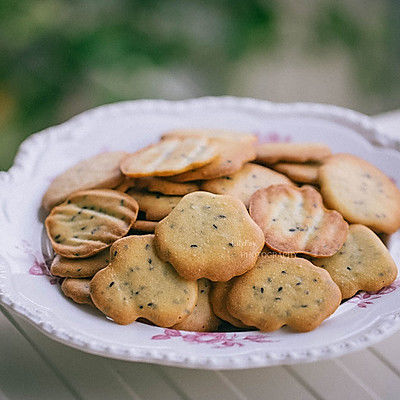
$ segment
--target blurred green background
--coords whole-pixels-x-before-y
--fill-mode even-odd
[[[400,107],[400,4],[398,0],[376,1],[370,0],[330,1],[205,0],[201,1],[149,0],[143,1],[111,0],[0,0],[0,169],[8,169],[20,142],[31,133],[61,122],[84,110],[101,104],[129,99],[148,98],[180,99],[206,95],[228,95],[249,96],[278,101],[309,101],[333,103],[372,114]]]

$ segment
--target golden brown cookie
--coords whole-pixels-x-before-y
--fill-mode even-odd
[[[210,302],[209,295],[211,287],[211,283],[206,279],[200,279],[198,282],[198,299],[195,308],[191,314],[181,322],[173,326],[174,329],[190,331],[205,332],[211,332],[217,330],[218,327],[221,321],[214,313]]]
[[[142,190],[144,189],[152,192],[156,192],[161,193],[165,195],[185,195],[191,193],[200,189],[200,185],[196,182],[182,182],[184,183],[174,182],[170,181],[164,178],[156,177],[147,177],[145,178],[137,178],[135,184],[135,188]]]
[[[186,137],[184,138],[170,138],[149,146],[125,157],[122,161],[120,167],[122,172],[129,177],[164,176],[175,175],[210,163],[218,155],[216,149],[208,138],[200,137]]]
[[[116,240],[126,235],[136,219],[138,211],[138,204],[132,197],[117,191],[106,189],[100,189],[76,192],[68,197],[66,201],[53,209],[45,221],[46,229],[54,250],[57,254],[69,258],[85,258],[93,255],[108,247]]]
[[[179,202],[182,198],[182,196],[168,196],[160,194],[152,193],[141,191],[134,189],[129,189],[126,194],[133,198],[138,202],[140,211],[144,212],[147,220],[154,221],[158,221],[162,219],[168,215],[174,208]]]
[[[295,162],[300,163],[314,161],[320,161],[332,154],[331,151],[327,145],[320,143],[264,143],[257,146],[257,156],[256,161],[269,165],[277,163],[281,161],[290,162]]]
[[[65,296],[69,297],[75,302],[79,304],[84,304],[93,305],[90,295],[90,279],[80,278],[65,278],[62,283],[61,288]]]
[[[159,326],[170,327],[182,321],[192,313],[198,298],[198,286],[197,281],[188,281],[179,276],[169,263],[161,261],[154,250],[154,235],[145,235],[143,236],[129,236],[115,242],[111,248],[111,262],[107,267],[97,273],[91,282],[91,298],[98,309],[119,324],[129,324],[140,317],[144,318]]]
[[[397,268],[388,250],[376,234],[365,226],[356,224],[357,225],[350,225],[347,239],[343,246],[336,254],[331,257],[311,260],[314,264],[325,269],[339,287],[344,299],[351,297],[360,290],[371,291],[377,291],[390,284],[395,280],[398,273]]]
[[[207,191],[217,194],[225,194],[230,195],[239,199],[248,207],[249,205],[250,198],[254,192],[261,188],[267,187],[274,184],[290,184],[292,183],[287,177],[268,168],[255,164],[249,163],[244,165],[242,169],[234,174],[206,181],[201,185],[201,189]]]
[[[53,180],[43,197],[42,202],[43,207],[48,210],[61,203],[72,193],[78,191],[83,190],[104,188],[107,189],[117,187],[124,179],[119,167],[121,160],[128,154],[121,151],[116,152],[110,152],[102,153],[88,159],[82,161],[67,170]]]
[[[77,259],[65,258],[57,254],[52,263],[50,268],[51,274],[56,276],[70,278],[84,278],[93,277],[95,274],[97,272],[108,265],[110,256],[108,248],[89,258],[83,258]]]
[[[264,189],[260,189],[251,197],[249,210],[252,218],[261,228],[264,233],[267,246],[280,253],[300,253],[322,257],[333,255],[341,248],[346,239],[348,229],[348,225],[337,211],[328,210],[323,206],[321,195],[313,188],[307,185],[300,188],[289,185],[274,185]]]
[[[141,220],[136,220],[134,224],[132,226],[132,230],[147,233],[154,233],[155,227],[157,226],[157,222],[153,221]]]
[[[238,319],[232,316],[227,309],[226,304],[228,295],[233,283],[234,279],[224,282],[214,282],[213,287],[211,291],[210,298],[214,313],[223,320],[228,322],[232,325],[239,328],[244,328],[248,327]]]
[[[327,206],[340,212],[348,222],[366,225],[375,231],[389,234],[393,233],[400,228],[400,191],[392,181],[381,171],[365,160],[349,154],[336,154],[327,159],[319,171],[319,180],[324,201]]]
[[[183,197],[182,199],[166,218],[159,222],[155,230],[157,250],[160,258],[171,263],[182,277],[189,279],[207,278],[213,281],[226,281],[249,270],[253,267],[262,248],[264,241],[262,231],[250,217],[245,207],[241,201],[230,196],[217,195],[206,192],[194,192]]]
[[[304,164],[281,162],[283,163],[278,163],[272,166],[275,170],[284,174],[294,181],[300,183],[318,184],[318,173],[320,165],[315,163]]]
[[[183,182],[200,180],[211,179],[233,174],[241,169],[244,164],[255,159],[255,144],[253,140],[246,137],[238,139],[220,138],[210,139],[217,149],[218,155],[209,165],[171,177],[169,179],[176,182]]]
[[[301,332],[311,331],[317,327],[339,307],[341,300],[341,294],[339,289],[326,271],[315,266],[306,259],[276,255],[267,255],[259,258],[255,267],[245,274],[235,279],[228,295],[227,308],[232,315],[250,326],[254,326],[263,331],[274,331],[285,325]]]

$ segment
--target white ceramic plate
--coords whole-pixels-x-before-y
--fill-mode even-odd
[[[179,102],[153,101],[125,102],[101,107],[84,113],[65,123],[32,136],[23,143],[11,171],[0,174],[0,299],[2,304],[11,308],[53,339],[88,352],[121,359],[205,369],[234,369],[303,362],[333,357],[371,345],[394,332],[400,325],[400,279],[387,288],[375,293],[361,293],[339,307],[337,311],[316,330],[308,333],[295,333],[285,328],[270,334],[256,332],[194,333],[164,329],[139,323],[121,326],[109,321],[99,312],[87,306],[78,306],[63,296],[58,285],[50,283],[48,277],[42,274],[43,259],[40,242],[43,216],[39,210],[41,198],[51,180],[58,174],[78,161],[105,150],[135,150],[155,140],[166,130],[178,128],[218,128],[254,132],[264,141],[315,141],[327,143],[334,152],[350,152],[369,160],[400,184],[400,153],[387,147],[396,145],[377,131],[368,117],[349,110],[326,105],[306,104],[276,104],[250,99],[228,98],[203,98]],[[400,261],[400,236],[397,232],[389,241],[390,250],[398,265]]]

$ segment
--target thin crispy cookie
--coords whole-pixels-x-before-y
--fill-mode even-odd
[[[149,177],[145,178],[137,178],[134,187],[141,190],[145,189],[151,192],[156,192],[161,193],[165,195],[184,195],[200,190],[200,185],[196,182],[186,182],[182,183],[174,182],[168,180],[164,178],[154,177]]]
[[[261,256],[253,269],[240,277],[235,278],[228,296],[227,307],[229,312],[249,326],[254,326],[265,332],[275,331],[285,324],[297,331],[304,332],[311,331],[317,327],[339,307],[341,300],[341,294],[339,289],[326,271],[315,266],[306,259],[276,255]]]
[[[107,266],[109,262],[109,248],[102,251],[91,257],[82,259],[77,259],[65,258],[57,254],[52,263],[50,270],[53,275],[61,277],[76,278],[83,278],[92,277],[101,269]]]
[[[212,290],[210,295],[210,299],[214,312],[217,316],[223,320],[228,322],[232,325],[239,328],[244,328],[248,327],[238,319],[232,316],[229,312],[226,306],[227,297],[232,286],[234,279],[224,282],[214,282]]]
[[[153,221],[141,220],[136,220],[134,224],[132,226],[132,230],[145,233],[154,233],[155,227],[157,226],[157,222]]]
[[[156,143],[138,151],[126,157],[121,163],[121,171],[126,175],[132,177],[159,176],[166,176],[175,175],[210,163],[218,155],[215,147],[211,144],[209,139],[201,137],[187,137],[183,138],[173,138]]]
[[[179,202],[183,198],[180,196],[168,196],[160,194],[152,193],[141,191],[134,189],[129,189],[126,194],[133,198],[138,202],[140,211],[144,212],[147,220],[154,221],[158,221],[162,219],[168,215],[174,208]]]
[[[72,167],[54,179],[43,197],[42,202],[43,207],[48,210],[61,203],[72,193],[81,190],[104,188],[106,189],[118,186],[124,179],[119,167],[121,161],[127,154],[126,152],[119,151],[115,152],[110,152],[102,153],[88,159],[82,161]]]
[[[296,182],[301,183],[318,184],[318,173],[320,165],[318,164],[301,164],[291,163],[281,162],[283,163],[278,163],[272,166],[273,169],[286,175],[291,179]]]
[[[321,195],[313,188],[309,186],[298,188],[288,185],[274,185],[264,189],[260,189],[253,195],[250,201],[250,215],[261,228],[264,233],[267,246],[280,253],[301,253],[319,257],[324,257],[333,255],[341,248],[346,239],[348,229],[348,225],[337,211],[327,210],[323,205]]]
[[[240,170],[245,163],[255,159],[255,148],[254,141],[251,139],[246,137],[239,139],[229,139],[220,137],[222,138],[217,138],[211,139],[212,143],[216,146],[219,156],[208,165],[194,170],[171,177],[170,178],[172,181],[179,182],[202,180],[217,178],[235,173]]]
[[[189,280],[205,278],[215,281],[226,281],[235,276],[242,274],[253,267],[263,246],[263,235],[261,230],[251,218],[242,202],[230,196],[217,195],[206,192],[195,192],[185,196],[168,216],[158,223],[155,231],[157,251],[161,259],[171,262],[180,275]]]
[[[331,151],[327,145],[320,143],[265,143],[257,146],[257,156],[256,161],[269,165],[277,163],[281,161],[303,163],[301,162],[320,161],[332,154]]]
[[[67,278],[62,281],[61,289],[66,297],[70,298],[75,302],[79,304],[84,304],[93,305],[90,295],[90,279]]]
[[[311,260],[314,264],[327,270],[331,277],[340,288],[343,298],[350,298],[360,290],[371,291],[377,291],[391,284],[396,278],[398,271],[396,266],[388,250],[376,234],[368,228],[362,225],[350,225],[347,239],[342,248],[334,255],[328,258]]]
[[[200,279],[198,282],[198,299],[195,308],[191,314],[181,322],[173,326],[174,329],[190,331],[204,332],[208,331],[211,332],[216,330],[220,324],[220,319],[215,314],[211,305],[209,295],[211,287],[211,283],[206,279]]]
[[[161,261],[154,250],[154,235],[145,235],[143,236],[130,236],[117,241],[111,248],[112,259],[109,266],[97,273],[91,282],[91,296],[96,307],[119,324],[129,324],[140,317],[144,318],[159,326],[170,327],[182,321],[191,314],[196,304],[198,296],[198,285],[196,281],[187,281],[179,276],[169,263]]]
[[[365,160],[349,154],[336,154],[325,161],[319,172],[319,178],[322,195],[327,206],[340,212],[349,222],[363,224],[378,232],[383,232],[389,234],[393,233],[400,228],[400,191],[392,181],[381,171]]]
[[[206,181],[202,184],[201,189],[207,191],[218,194],[227,194],[237,198],[242,201],[247,208],[249,206],[250,196],[261,188],[267,187],[274,184],[290,184],[292,183],[287,177],[268,168],[255,164],[249,163],[244,165],[242,169],[235,174]]]
[[[132,197],[117,191],[104,189],[75,192],[62,204],[54,208],[46,219],[45,224],[48,236],[56,253],[67,258],[85,258],[93,255],[110,246],[113,242],[127,234],[137,216],[138,210],[138,204]]]

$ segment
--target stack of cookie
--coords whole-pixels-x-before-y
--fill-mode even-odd
[[[158,326],[197,331],[213,331],[220,328],[222,322],[244,329],[254,327],[270,332],[286,325],[298,331],[311,331],[335,311],[342,300],[352,297],[359,290],[377,290],[391,283],[397,277],[397,268],[384,244],[374,232],[390,234],[400,228],[400,192],[392,181],[370,163],[348,154],[333,155],[326,145],[311,143],[258,144],[255,135],[218,131],[191,130],[169,132],[157,143],[129,155],[123,152],[104,153],[76,165],[54,180],[43,198],[42,204],[50,213],[44,224],[56,255],[50,273],[63,278],[62,291],[78,303],[92,304],[118,324],[128,324],[138,319]]]

